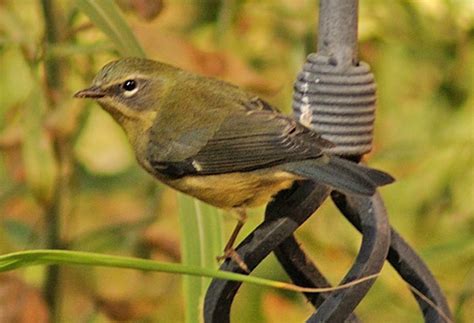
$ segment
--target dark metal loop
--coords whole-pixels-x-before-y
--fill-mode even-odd
[[[446,322],[453,319],[444,296],[436,281],[423,262],[403,239],[391,228],[391,234],[387,234],[387,225],[385,220],[383,207],[378,194],[371,199],[357,198],[348,198],[334,191],[332,197],[336,205],[350,222],[363,234],[364,241],[355,264],[344,280],[343,283],[375,273],[380,269],[380,260],[386,249],[386,239],[391,238],[388,260],[406,282],[424,294],[437,307],[434,307],[416,294],[414,294],[422,310],[426,322]],[[237,251],[252,271],[274,248],[278,259],[295,284],[312,287],[329,287],[328,282],[313,263],[309,261],[291,234],[321,205],[328,193],[328,188],[309,182],[303,182],[295,190],[282,192],[275,201],[268,206],[265,221],[237,247]],[[306,295],[313,305],[320,308],[308,321],[315,322],[337,322],[346,320],[346,322],[357,322],[357,318],[351,313],[373,283],[369,281],[328,295],[311,293]],[[211,284],[206,295],[204,310],[205,322],[229,322],[231,305],[241,283],[232,281],[214,280]],[[226,261],[220,268],[224,270],[243,273],[241,268],[232,261]],[[378,229],[385,233],[380,235]]]
[[[274,201],[267,206],[265,221],[260,225],[248,236],[241,243],[236,250],[251,271],[273,250],[293,233],[304,221],[310,217],[329,195],[330,191],[327,187],[307,181],[295,184],[291,190],[284,191],[279,193]],[[230,318],[230,310],[232,302],[241,284],[240,282],[220,280],[213,280],[210,285],[206,294],[204,305],[204,321],[210,323],[222,323],[229,322]],[[221,266],[220,270],[244,273],[242,270],[234,261],[226,260]]]
[[[361,221],[362,235],[363,233],[361,248],[354,264],[341,283],[347,283],[371,275],[379,273],[384,263],[389,248],[390,240],[390,228],[388,222],[384,205],[380,196],[377,194],[370,198],[351,196],[344,197],[347,204],[351,206],[351,210],[355,212]],[[359,283],[349,288],[334,291],[330,295],[319,307],[317,312],[310,317],[308,322],[343,322],[353,311],[366,294],[375,281],[375,279]]]
[[[395,230],[391,227],[391,241],[387,259],[394,268],[409,285],[415,288],[429,299],[433,304],[429,304],[417,294],[413,293],[421,309],[426,322],[448,322],[452,321],[452,315],[446,300],[437,282],[423,261]],[[354,226],[358,231],[363,232],[363,222],[352,205],[346,202],[344,196],[334,191],[331,196],[336,205],[342,213]]]
[[[307,256],[298,243],[293,235],[292,235],[278,246],[274,251],[276,257],[295,285],[315,288],[332,287],[328,281],[313,262]],[[329,297],[329,293],[304,293],[305,296],[312,305],[317,308]],[[352,313],[351,313],[344,322],[349,323],[357,323],[361,321]]]

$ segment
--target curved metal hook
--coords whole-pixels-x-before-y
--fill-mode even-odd
[[[306,181],[297,184],[291,189],[279,193],[274,201],[269,204],[266,210],[266,214],[265,221],[261,224],[248,236],[241,243],[236,250],[251,271],[273,250],[293,233],[304,221],[310,217],[329,195],[330,191],[327,187],[313,183],[313,182]],[[232,302],[241,284],[240,282],[227,281],[214,279],[211,283],[206,294],[204,305],[204,321],[224,323],[230,321],[230,310]],[[245,274],[243,271],[235,262],[227,260],[221,265],[220,270],[230,271]]]
[[[288,275],[295,284],[301,286],[317,288],[326,287],[332,287],[329,282],[319,270],[312,260],[307,256],[293,235],[291,235],[273,251],[274,253],[280,263]],[[327,293],[304,293],[305,296],[312,305],[317,308],[328,298],[329,294]],[[349,323],[356,323],[361,322],[354,313],[351,313],[344,322]]]
[[[394,229],[389,231],[381,198],[378,193],[370,199],[358,197],[348,197],[333,191],[332,199],[344,215],[363,235],[363,243],[355,264],[343,282],[351,281],[378,272],[387,252],[387,241],[391,241],[387,258],[404,280],[428,297],[438,308],[438,310],[415,294],[427,322],[445,322],[451,320],[452,316],[446,301],[436,281],[424,263]],[[329,283],[299,247],[292,234],[322,203],[330,192],[326,187],[309,182],[303,182],[296,185],[292,190],[282,192],[267,208],[265,221],[237,247],[238,252],[252,271],[274,248],[278,259],[293,281],[299,285],[317,287],[328,287]],[[364,296],[374,281],[368,281],[346,289],[329,294],[311,293],[305,294],[311,303],[320,310],[309,318],[309,322],[322,322],[339,321],[354,322],[358,321],[352,311]],[[206,295],[204,310],[205,322],[229,322],[231,305],[241,283],[221,280],[213,280]],[[242,273],[241,268],[232,261],[226,261],[220,269]]]
[[[452,315],[446,300],[437,282],[423,261],[395,230],[391,227],[391,241],[387,259],[404,280],[410,285],[415,288],[430,300],[435,306],[429,304],[417,294],[412,291],[423,313],[424,318],[426,322],[448,322],[453,320]],[[343,214],[359,231],[363,232],[363,223],[354,206],[339,193],[333,192],[331,196],[335,204]]]
[[[379,273],[384,263],[389,248],[390,238],[390,229],[382,199],[378,193],[369,198],[357,196],[343,196],[347,203],[352,206],[351,210],[357,214],[361,221],[361,227],[363,236],[360,251],[353,266],[343,280],[342,283],[346,283],[374,274]],[[343,322],[353,311],[366,294],[375,281],[375,279],[360,283],[350,288],[335,291],[322,303],[317,312],[312,315],[307,322]]]

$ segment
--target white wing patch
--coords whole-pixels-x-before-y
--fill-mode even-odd
[[[200,164],[195,160],[193,160],[192,163],[192,165],[198,172],[202,170],[203,169],[201,165],[202,164]]]

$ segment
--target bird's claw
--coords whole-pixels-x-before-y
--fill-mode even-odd
[[[217,261],[219,261],[219,262],[224,260],[229,259],[233,260],[245,273],[249,274],[250,272],[249,268],[248,267],[239,254],[233,248],[229,248],[229,249],[224,250],[224,254],[220,256],[217,257]]]

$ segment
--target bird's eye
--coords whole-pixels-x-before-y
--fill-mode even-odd
[[[122,88],[126,91],[131,91],[135,90],[137,85],[135,80],[127,80],[122,84]]]
[[[125,91],[124,94],[125,96],[129,97],[135,94],[138,90],[137,82],[135,80],[131,79],[130,80],[126,80],[121,86],[124,91]]]

